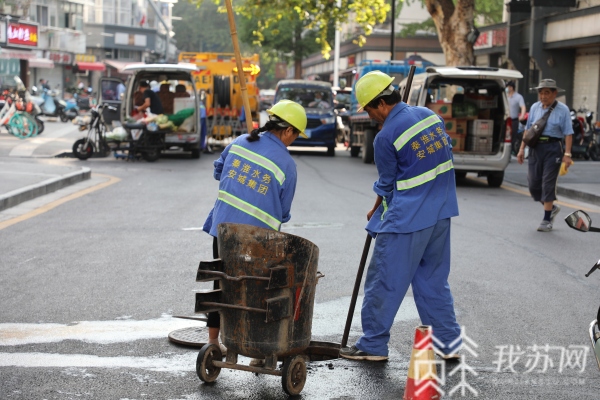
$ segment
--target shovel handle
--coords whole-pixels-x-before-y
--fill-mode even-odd
[[[350,306],[348,312],[346,324],[344,331],[343,336],[341,343],[341,348],[346,347],[347,343],[354,312],[358,294],[368,255],[372,238],[368,233],[366,239],[360,262],[356,278],[354,289],[352,294]]]

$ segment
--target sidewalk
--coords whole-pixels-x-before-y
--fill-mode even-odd
[[[600,206],[600,162],[587,161],[581,160],[574,160],[574,163],[567,174],[558,178],[557,195],[572,199],[591,203]],[[505,182],[511,183],[528,188],[527,173],[527,161],[522,165],[518,164],[514,156],[505,172]]]
[[[67,164],[51,159],[36,159],[1,157],[0,162],[0,211],[17,205],[24,202],[53,192],[67,186],[89,179],[91,175],[91,168]]]

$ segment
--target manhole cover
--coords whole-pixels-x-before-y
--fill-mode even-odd
[[[173,342],[178,344],[201,348],[205,345],[208,337],[208,331],[206,327],[190,327],[180,329],[170,332],[168,336],[169,340]]]

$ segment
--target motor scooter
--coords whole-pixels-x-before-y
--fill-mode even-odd
[[[38,90],[36,86],[32,86],[32,91],[33,95],[31,97],[34,103],[35,103],[40,107],[41,111],[41,115],[51,117],[60,118],[61,122],[66,122],[69,120],[69,116],[65,112],[66,105],[66,101],[58,99],[55,91],[44,88],[40,96],[35,95]]]
[[[65,107],[64,112],[68,119],[68,120],[72,120],[78,116],[79,116],[79,112],[80,110],[78,104],[77,106],[77,101],[74,97],[70,99],[65,101],[66,106]]]
[[[591,159],[594,161],[600,161],[600,148],[594,139],[594,135],[593,131],[587,131],[584,129],[585,123],[582,117],[577,116],[577,112],[571,108],[570,113],[573,130],[573,139],[571,152],[573,156],[583,158],[587,160]]]
[[[576,230],[583,232],[600,232],[600,228],[592,227],[592,221],[589,215],[585,212],[581,210],[577,210],[567,216],[565,220],[568,226]],[[589,325],[588,333],[591,341],[592,350],[597,362],[598,367],[600,370],[600,328],[598,324],[600,320],[600,308],[599,308],[595,319]],[[600,268],[600,259],[595,264],[585,276],[588,277],[595,271]]]

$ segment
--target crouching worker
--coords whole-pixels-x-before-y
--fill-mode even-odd
[[[341,349],[340,355],[347,359],[378,361],[387,360],[390,331],[396,314],[411,283],[415,301],[422,324],[433,326],[433,334],[444,346],[440,355],[445,359],[458,357],[455,352],[460,343],[460,328],[456,321],[453,300],[448,281],[450,269],[450,218],[458,215],[457,199],[450,138],[446,133],[441,119],[427,108],[410,106],[402,102],[399,92],[392,87],[393,78],[379,71],[373,71],[363,76],[355,85],[357,100],[372,119],[383,125],[374,142],[375,160],[379,177],[372,187],[377,196],[374,208],[367,213],[367,232],[376,239],[364,287],[364,297],[361,314],[363,334],[353,347]]]
[[[222,223],[240,223],[280,231],[281,224],[291,220],[290,210],[295,191],[297,178],[296,165],[287,148],[301,135],[306,138],[304,132],[308,121],[304,108],[297,103],[283,99],[268,110],[269,120],[262,128],[256,129],[249,134],[242,135],[226,147],[221,154],[219,159],[214,162],[214,178],[220,181],[217,200],[204,225],[203,230],[213,236],[213,257],[218,259],[217,234],[217,226]],[[219,344],[220,317],[218,312],[208,313],[209,344]],[[251,365],[259,366],[263,360],[253,360]],[[219,345],[224,355],[226,350],[223,345]],[[219,282],[215,281],[215,290]]]

